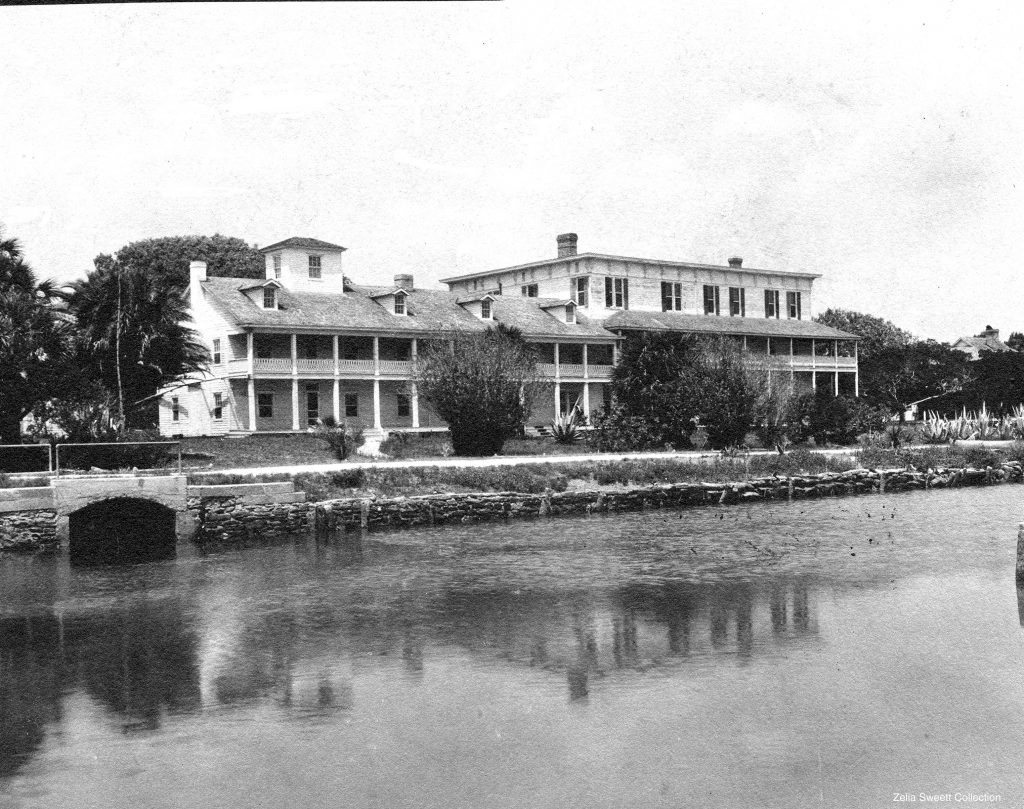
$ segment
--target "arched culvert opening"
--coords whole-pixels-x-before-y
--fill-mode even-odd
[[[69,514],[69,555],[72,563],[94,564],[135,562],[169,558],[175,555],[176,537],[175,526],[176,516],[173,509],[146,499],[121,497],[99,501]]]

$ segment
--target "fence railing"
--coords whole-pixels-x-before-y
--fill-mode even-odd
[[[0,444],[0,471],[45,471],[41,469],[35,470],[7,469],[4,462],[4,450],[27,451],[45,451],[46,455],[46,472],[52,472],[54,467],[53,462],[53,454],[51,444]]]
[[[59,479],[61,472],[61,449],[65,450],[65,457],[71,448],[84,448],[115,447],[122,448],[148,446],[175,447],[177,454],[177,471],[180,476],[182,472],[181,441],[152,441],[150,442],[99,442],[77,443],[59,443],[54,445],[54,462],[51,469]],[[71,467],[65,466],[65,471]]]

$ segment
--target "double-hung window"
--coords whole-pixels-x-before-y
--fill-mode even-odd
[[[272,256],[273,273],[275,279],[280,279],[282,270],[282,259],[281,255],[277,254]]]
[[[178,422],[180,417],[179,397],[171,397],[171,411],[172,421]]]
[[[220,364],[222,360],[221,341],[219,338],[214,338],[212,345],[212,358],[213,364]]]
[[[410,417],[411,413],[411,402],[409,394],[400,393],[396,395],[396,402],[397,416],[403,418]]]
[[[394,299],[394,315],[406,315],[406,295],[401,292],[395,294]]]
[[[745,289],[741,287],[739,288],[729,288],[729,312],[730,316],[737,316],[741,317],[745,316]]]
[[[348,418],[358,417],[359,413],[358,404],[358,394],[354,392],[346,392],[344,396],[345,417]]]
[[[481,319],[492,319],[492,303],[490,299],[484,298],[481,302]]]
[[[788,291],[786,294],[788,317],[791,319],[801,319],[801,292]]]
[[[720,291],[718,286],[712,285],[703,285],[704,314],[709,315],[720,315]]]
[[[521,292],[522,296],[527,297],[538,297],[538,285],[535,283],[531,284],[521,286]]]
[[[268,309],[276,309],[276,289],[272,286],[263,288],[263,308]]]
[[[682,284],[678,282],[661,282],[662,311],[681,311],[682,307]]]
[[[223,419],[223,394],[219,392],[215,392],[213,395],[213,419],[218,421]]]
[[[628,279],[619,277],[605,277],[605,308],[629,309],[628,290]]]
[[[317,255],[308,255],[308,278],[320,280],[322,276],[321,273],[321,256]]]
[[[257,393],[257,410],[259,418],[273,418],[273,393]]]
[[[570,298],[579,306],[584,307],[588,306],[589,276],[583,276],[570,279]]]
[[[778,290],[767,289],[764,293],[765,318],[780,318],[779,294]]]

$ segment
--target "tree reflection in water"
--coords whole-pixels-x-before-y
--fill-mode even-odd
[[[215,707],[238,707],[265,702],[305,718],[326,718],[355,706],[350,667],[398,668],[409,678],[429,675],[432,657],[448,656],[455,647],[484,662],[544,671],[564,677],[569,701],[585,702],[597,680],[613,675],[642,676],[651,669],[684,668],[695,656],[727,656],[746,666],[761,653],[796,638],[814,638],[815,626],[807,582],[797,579],[761,584],[742,582],[659,581],[585,587],[566,582],[529,588],[520,583],[503,585],[445,571],[416,579],[415,566],[386,552],[371,563],[349,549],[335,554],[318,549],[284,562],[272,552],[221,578],[162,582],[172,597],[153,598],[136,593],[111,604],[107,598],[87,608],[71,609],[55,597],[48,612],[36,607],[0,620],[0,777],[10,776],[42,745],[47,728],[61,722],[63,697],[77,691],[89,695],[126,732],[153,732],[174,715]],[[234,608],[230,615],[210,606],[211,593]],[[174,563],[155,569],[154,576],[174,575]]]

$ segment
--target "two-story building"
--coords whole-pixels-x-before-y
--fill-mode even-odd
[[[836,392],[857,393],[856,337],[810,321],[813,274],[746,269],[738,258],[721,267],[576,252],[576,235],[559,235],[557,258],[445,279],[448,290],[417,288],[412,274],[398,273],[389,288],[354,285],[342,272],[343,247],[315,239],[294,237],[262,248],[266,267],[264,280],[208,277],[203,261],[190,265],[190,309],[195,329],[212,354],[209,370],[169,385],[161,396],[160,428],[163,435],[214,435],[305,430],[328,415],[377,431],[443,429],[445,425],[418,396],[412,368],[427,343],[503,323],[518,328],[537,349],[545,384],[530,423],[545,423],[578,404],[587,416],[609,402],[611,374],[621,339],[633,332],[658,330],[727,335],[798,386],[827,388]]]

